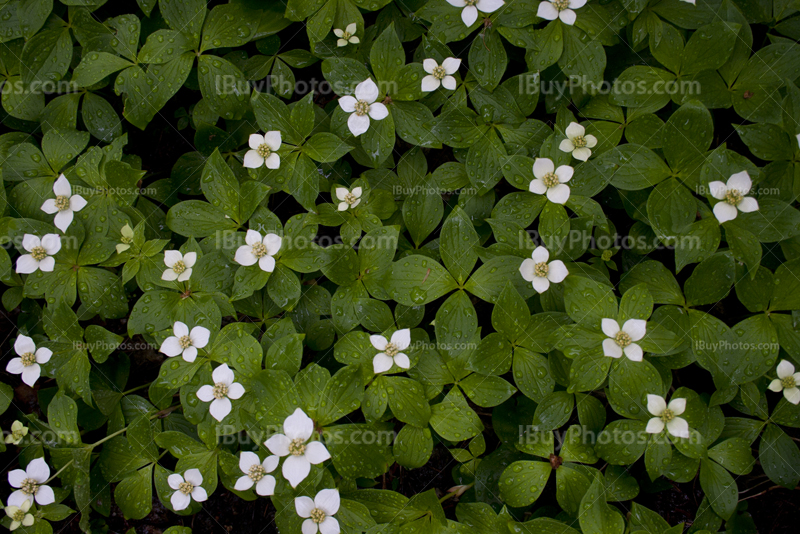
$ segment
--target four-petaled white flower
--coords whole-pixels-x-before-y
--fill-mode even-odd
[[[375,355],[373,359],[373,369],[376,374],[390,370],[393,364],[395,364],[402,369],[410,369],[410,361],[408,356],[402,352],[410,346],[410,329],[405,328],[394,332],[391,337],[391,341],[380,335],[370,335],[370,341],[374,348],[382,352]]]
[[[257,494],[261,496],[273,496],[276,483],[275,478],[269,474],[275,470],[279,463],[279,457],[274,455],[269,455],[262,463],[256,453],[243,450],[240,454],[239,468],[245,474],[237,480],[234,488],[238,491],[247,491],[255,485]]]
[[[643,349],[635,342],[640,340],[645,336],[646,330],[646,321],[639,319],[628,319],[621,328],[616,320],[608,318],[603,318],[601,322],[601,326],[603,333],[609,338],[604,340],[602,344],[605,356],[616,358],[620,358],[623,354],[633,361],[642,361],[643,357]]]
[[[31,274],[38,270],[45,272],[53,272],[55,265],[55,261],[53,256],[61,250],[61,242],[59,234],[46,234],[41,238],[31,234],[24,234],[22,243],[23,247],[29,254],[22,255],[17,259],[16,272],[22,274]]]
[[[345,211],[349,208],[354,208],[361,202],[362,188],[360,187],[356,187],[350,190],[344,187],[337,187],[335,190],[336,198],[341,201],[338,205],[338,211]]]
[[[190,363],[195,361],[198,353],[197,348],[203,348],[208,344],[210,336],[210,330],[201,326],[195,326],[190,332],[188,326],[184,323],[180,321],[176,321],[173,326],[173,336],[169,336],[163,341],[159,351],[170,357],[181,355],[184,360]]]
[[[745,196],[750,190],[752,186],[752,181],[747,171],[741,171],[730,176],[727,182],[727,184],[721,181],[713,181],[709,183],[709,188],[712,196],[721,201],[715,204],[713,208],[713,212],[715,216],[720,223],[735,219],[737,216],[737,210],[746,213],[756,211],[760,208],[755,198]]]
[[[31,502],[35,499],[36,503],[43,506],[53,503],[55,499],[53,490],[45,484],[50,477],[50,471],[49,467],[43,458],[37,458],[29,462],[25,470],[19,469],[13,470],[8,473],[9,484],[15,488],[19,488],[10,495],[8,499],[8,506],[14,506],[21,507],[24,502]]]
[[[461,15],[462,20],[467,27],[472,26],[478,18],[479,12],[486,13],[492,13],[504,5],[504,0],[446,0],[451,5],[458,8],[462,8]]]
[[[296,512],[300,517],[305,519],[302,525],[302,534],[315,534],[318,532],[322,534],[340,534],[340,527],[337,519],[332,516],[338,512],[340,505],[340,497],[337,489],[324,489],[317,493],[313,501],[310,497],[304,496],[296,497],[295,502]]]
[[[310,466],[319,464],[330,458],[330,454],[324,444],[319,441],[309,441],[314,432],[314,423],[301,408],[297,408],[294,413],[285,419],[283,426],[284,434],[276,434],[272,436],[265,442],[265,446],[274,454],[280,457],[287,457],[282,466],[282,474],[290,484],[294,488],[307,477],[310,472]]]
[[[204,385],[199,388],[197,392],[197,397],[204,402],[211,402],[209,409],[211,414],[217,421],[221,421],[231,412],[232,406],[231,399],[236,400],[241,398],[245,392],[244,388],[240,383],[234,382],[235,378],[234,373],[225,363],[215,368],[212,373],[213,385]]]
[[[26,500],[19,506],[14,506],[10,505],[5,507],[5,513],[11,520],[9,527],[9,531],[13,531],[22,526],[30,526],[34,524],[35,519],[33,515],[28,512],[31,506],[31,501]]]
[[[587,0],[554,0],[550,1],[546,0],[541,2],[538,7],[537,16],[547,20],[554,20],[558,18],[564,23],[568,25],[574,25],[577,17],[574,10],[584,6]]]
[[[247,168],[257,168],[263,165],[270,169],[278,169],[280,166],[280,155],[276,152],[280,149],[282,142],[281,131],[268,131],[263,136],[259,134],[251,134],[249,137],[250,150],[245,153],[243,165]]]
[[[421,84],[421,90],[425,92],[430,92],[434,91],[440,87],[440,85],[449,90],[455,90],[457,85],[456,79],[452,75],[457,72],[461,64],[461,60],[456,58],[447,57],[440,66],[434,59],[428,58],[423,61],[423,69],[429,74],[423,78]]]
[[[190,505],[192,500],[199,502],[207,501],[208,495],[205,489],[201,487],[204,478],[198,469],[194,468],[186,470],[183,476],[177,473],[169,475],[168,482],[170,488],[176,490],[170,498],[171,505],[177,512],[185,509]]]
[[[683,414],[686,408],[686,398],[674,398],[667,404],[665,398],[658,395],[647,394],[647,406],[648,410],[654,417],[649,420],[646,429],[646,433],[657,434],[662,432],[666,426],[668,433],[676,437],[685,438],[690,437],[688,422],[684,419],[677,416]]]
[[[48,214],[56,214],[54,221],[55,226],[65,233],[73,220],[74,216],[74,212],[80,211],[86,206],[87,202],[81,195],[72,195],[71,185],[63,173],[54,183],[53,188],[56,198],[46,200],[41,207],[41,210]]]
[[[557,204],[565,204],[569,198],[570,194],[570,188],[566,184],[573,176],[574,170],[571,166],[565,165],[561,165],[556,169],[552,160],[548,158],[536,158],[533,167],[534,178],[529,185],[529,191],[536,194],[545,194],[550,201]]]
[[[41,373],[40,365],[48,362],[52,355],[52,350],[42,347],[37,349],[32,339],[24,335],[20,334],[17,338],[14,345],[14,349],[18,357],[11,359],[7,365],[6,371],[13,374],[20,374],[23,382],[32,388]]]
[[[262,271],[273,273],[276,263],[274,256],[280,250],[282,243],[282,238],[274,233],[268,233],[263,238],[259,232],[251,229],[247,231],[245,238],[246,245],[242,245],[237,249],[234,259],[237,263],[243,266],[253,266],[257,261]]]
[[[168,268],[162,274],[161,279],[167,281],[176,281],[183,282],[190,279],[192,272],[192,268],[196,262],[197,258],[196,252],[189,252],[184,255],[180,251],[174,250],[165,251],[164,263]]]
[[[531,282],[534,289],[539,293],[543,293],[549,289],[551,283],[559,283],[563,281],[569,273],[562,260],[555,260],[548,263],[550,253],[544,246],[538,246],[532,253],[531,258],[525,259],[522,263],[519,269],[522,276],[526,281]]]
[[[337,47],[344,47],[350,44],[359,44],[360,40],[355,34],[357,30],[357,26],[356,23],[349,23],[344,30],[338,29],[334,29],[333,31],[337,38]]]
[[[339,99],[339,105],[343,111],[350,114],[347,122],[349,129],[354,136],[358,136],[364,133],[368,130],[370,123],[370,117],[374,120],[384,120],[388,115],[388,108],[382,103],[376,102],[379,95],[379,90],[377,85],[370,78],[356,85],[355,92],[355,96],[344,96]]]
[[[772,381],[768,387],[771,391],[776,392],[782,391],[787,401],[795,405],[800,404],[800,372],[795,373],[795,368],[793,364],[786,360],[782,360],[777,367],[777,374],[778,378]]]
[[[131,244],[133,241],[134,235],[134,231],[127,222],[120,230],[121,237],[120,238],[120,242],[116,246],[116,250],[118,254],[120,254],[125,251],[131,248]]]
[[[28,434],[29,429],[21,422],[18,420],[16,420],[12,423],[11,430],[5,439],[5,444],[12,444],[16,445],[20,443],[24,437]]]
[[[562,152],[571,152],[573,157],[582,161],[587,161],[592,153],[591,149],[597,145],[597,141],[596,136],[585,134],[585,127],[575,122],[571,122],[568,126],[565,131],[567,138],[561,141],[559,147]]]

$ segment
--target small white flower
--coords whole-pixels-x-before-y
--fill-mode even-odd
[[[538,5],[537,16],[543,19],[550,20],[560,19],[564,23],[568,25],[574,25],[576,18],[576,14],[573,10],[584,6],[587,0],[554,0],[550,1],[543,1]]]
[[[199,502],[207,501],[208,495],[205,489],[201,487],[203,481],[203,477],[201,473],[197,468],[185,470],[184,477],[177,473],[169,475],[168,482],[170,488],[176,490],[170,498],[171,505],[177,512],[185,509],[190,505],[192,500]]]
[[[340,505],[340,497],[337,489],[324,489],[317,493],[313,500],[308,496],[295,497],[295,505],[297,513],[301,518],[305,518],[301,529],[303,534],[315,534],[318,532],[322,534],[340,534],[340,527],[337,519],[332,516],[338,512]]]
[[[33,515],[28,512],[31,506],[31,501],[26,500],[19,506],[14,506],[10,505],[5,508],[6,515],[12,520],[9,526],[9,530],[12,531],[16,530],[20,526],[29,526],[33,525],[35,520]]]
[[[52,355],[52,350],[42,347],[37,349],[32,339],[24,335],[20,334],[17,338],[14,345],[14,349],[19,357],[12,358],[7,365],[6,371],[13,374],[20,374],[23,382],[32,388],[36,381],[40,377],[41,371],[40,365],[48,362]]]
[[[549,251],[543,246],[538,246],[532,253],[531,258],[524,260],[519,269],[522,276],[526,281],[531,282],[534,289],[539,293],[543,293],[549,289],[551,283],[559,283],[563,281],[569,273],[562,260],[557,260],[547,263],[550,255]]]
[[[343,111],[350,114],[348,121],[348,127],[354,136],[358,136],[364,133],[368,130],[370,123],[370,117],[374,120],[384,120],[388,115],[388,108],[382,103],[375,102],[379,95],[379,90],[377,85],[370,78],[356,85],[355,92],[355,96],[344,96],[339,99],[339,104]]]
[[[455,90],[457,85],[456,79],[452,75],[457,72],[461,64],[461,60],[456,58],[447,57],[440,66],[435,60],[430,58],[423,61],[423,69],[429,74],[423,78],[421,84],[421,91],[428,92],[434,91],[440,87],[440,85],[449,90]]]
[[[737,216],[737,210],[746,213],[756,211],[760,208],[755,198],[745,196],[750,190],[752,186],[752,181],[747,171],[742,171],[731,175],[726,184],[721,181],[713,181],[709,183],[709,187],[712,197],[722,201],[715,204],[713,208],[714,215],[720,223],[735,219]]]
[[[309,441],[314,432],[314,422],[298,407],[294,413],[285,419],[283,426],[284,434],[276,434],[272,436],[265,442],[265,446],[274,454],[280,457],[287,457],[282,466],[282,474],[290,484],[294,488],[307,477],[310,472],[310,466],[319,464],[330,458],[330,454],[324,444],[319,441]]]
[[[210,332],[207,328],[200,326],[195,326],[190,332],[188,326],[184,323],[180,321],[176,321],[173,326],[173,336],[168,337],[163,341],[159,351],[170,357],[181,355],[184,360],[190,363],[195,361],[198,353],[197,348],[203,348],[208,344],[210,336]]]
[[[640,340],[645,336],[646,330],[646,321],[639,319],[628,319],[621,328],[616,320],[608,318],[604,318],[601,322],[601,328],[603,332],[609,338],[604,340],[602,344],[605,356],[616,358],[620,358],[623,354],[633,361],[642,361],[643,357],[643,351],[639,345],[635,342]]]
[[[663,397],[656,395],[648,394],[647,399],[648,403],[647,408],[651,415],[656,416],[649,420],[646,429],[646,433],[657,434],[662,432],[666,426],[669,433],[675,437],[686,438],[690,436],[688,424],[686,420],[677,416],[683,414],[686,408],[686,398],[673,398],[668,405]]]
[[[134,236],[134,232],[130,225],[126,223],[121,229],[120,232],[121,233],[120,242],[116,246],[116,250],[118,254],[130,249]]]
[[[376,374],[390,370],[393,364],[395,364],[402,369],[410,369],[410,361],[408,356],[402,352],[410,346],[410,329],[405,328],[394,332],[391,337],[391,341],[380,335],[370,335],[370,341],[374,348],[380,351],[373,359],[373,369]]]
[[[244,157],[243,165],[247,168],[257,168],[263,165],[270,169],[278,169],[280,166],[280,155],[276,152],[280,149],[282,142],[281,131],[268,131],[263,136],[259,134],[251,134],[249,138],[249,145],[251,150],[247,151]]]
[[[6,436],[5,441],[6,444],[19,444],[22,440],[28,433],[29,429],[21,422],[19,420],[15,420],[12,424],[10,433]]]
[[[337,42],[337,47],[344,47],[350,44],[359,44],[360,40],[355,34],[357,30],[357,26],[356,23],[352,23],[346,26],[345,30],[337,29],[333,30],[334,34],[338,37]]]
[[[800,376],[800,372],[795,373],[795,368],[793,364],[786,360],[782,360],[777,367],[777,374],[778,378],[772,381],[768,387],[771,391],[776,392],[782,391],[786,400],[795,405],[800,404]]]
[[[276,263],[274,256],[280,250],[282,243],[282,238],[274,233],[268,233],[262,238],[259,232],[251,229],[247,231],[245,238],[246,245],[242,245],[237,249],[234,259],[237,263],[243,266],[253,266],[257,261],[262,271],[273,273]]]
[[[692,5],[696,5],[696,0],[679,0],[681,1],[692,4]]]
[[[244,388],[240,383],[234,382],[235,377],[233,372],[226,363],[216,367],[212,373],[213,385],[204,385],[199,388],[197,392],[197,397],[204,402],[211,402],[209,409],[211,414],[217,421],[221,421],[230,413],[232,408],[231,399],[236,400],[241,398],[245,392]]]
[[[562,152],[571,152],[574,158],[583,161],[587,161],[593,152],[589,150],[597,145],[597,140],[595,136],[585,134],[585,128],[581,125],[575,122],[571,122],[566,129],[567,138],[561,141],[559,147]]]
[[[66,232],[74,217],[74,212],[80,211],[86,206],[87,202],[81,195],[72,195],[71,186],[64,174],[61,174],[52,187],[57,198],[46,200],[41,207],[41,210],[48,214],[56,214],[54,221],[55,226],[63,232]]]
[[[279,457],[274,455],[269,455],[262,463],[256,453],[243,450],[240,454],[239,468],[245,474],[237,480],[234,488],[238,491],[247,491],[255,485],[257,494],[261,496],[270,496],[274,494],[276,482],[274,476],[267,474],[274,471],[279,463]]]
[[[167,281],[176,281],[183,282],[190,279],[192,272],[192,267],[196,262],[197,256],[196,252],[189,252],[184,255],[180,252],[176,250],[169,250],[165,252],[164,264],[168,267],[162,274],[161,279]]]
[[[9,484],[15,488],[19,488],[10,495],[8,499],[8,505],[20,507],[26,501],[30,503],[35,499],[36,503],[43,506],[53,503],[55,499],[53,490],[45,484],[50,477],[50,470],[44,458],[36,458],[29,463],[25,470],[19,469],[13,470],[8,473]]]
[[[461,14],[462,20],[467,27],[472,26],[478,18],[479,12],[486,13],[492,13],[504,5],[504,0],[446,0],[451,5],[458,8],[463,8]]]
[[[570,194],[570,188],[566,184],[573,176],[574,170],[571,166],[565,165],[560,166],[556,169],[552,160],[548,158],[536,158],[533,167],[534,178],[529,185],[529,191],[536,194],[545,194],[550,201],[557,204],[565,204],[569,198]]]
[[[22,274],[31,274],[38,270],[45,272],[53,272],[55,263],[53,256],[61,250],[61,242],[59,234],[46,234],[40,240],[37,236],[30,234],[24,234],[23,239],[23,248],[30,254],[25,254],[20,256],[17,261],[16,272]]]
[[[361,202],[362,188],[358,187],[353,188],[352,191],[344,187],[337,187],[335,190],[336,198],[341,201],[338,205],[338,211],[345,211],[349,208],[355,208]]]

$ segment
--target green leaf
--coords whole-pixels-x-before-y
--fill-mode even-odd
[[[490,26],[477,34],[470,47],[468,58],[469,63],[472,67],[472,72],[482,87],[492,92],[500,84],[508,62],[507,55],[499,34],[494,28]]]
[[[152,508],[152,493],[153,483],[152,478],[153,464],[149,464],[139,470],[134,474],[121,480],[114,489],[114,493],[115,501],[126,519],[132,519],[137,520],[142,519],[148,515]]]
[[[396,436],[393,448],[393,454],[398,464],[410,469],[421,467],[426,464],[432,454],[433,444],[430,428],[418,428],[411,425],[405,425]]]
[[[426,400],[422,385],[418,382],[409,378],[386,376],[384,380],[389,402],[392,412],[399,420],[421,428],[426,427],[431,416],[431,408]]]
[[[20,60],[22,79],[27,85],[35,82],[48,83],[54,80],[61,80],[65,75],[69,67],[73,52],[72,41],[69,31],[67,27],[54,27],[37,33],[25,43]]]
[[[346,366],[333,375],[326,385],[317,412],[317,425],[325,426],[336,421],[359,408],[363,394],[363,389],[358,380],[360,373],[358,366]]]
[[[469,406],[458,388],[453,387],[441,403],[431,406],[432,412],[430,423],[434,430],[445,439],[456,442],[472,438],[481,432],[484,428],[478,416]]]
[[[765,473],[773,481],[787,488],[794,488],[800,480],[800,451],[798,447],[788,435],[776,425],[768,424],[762,436],[759,451],[759,459]]]
[[[532,461],[517,461],[507,467],[500,478],[500,487],[504,500],[511,506],[519,507],[528,506],[537,500],[543,491],[552,470],[550,462]]]
[[[392,264],[386,279],[387,288],[393,300],[403,305],[412,307],[426,304],[457,288],[457,284],[446,270],[437,262],[425,256],[419,255],[410,255]]]
[[[338,137],[330,133],[322,132],[314,135],[303,145],[303,152],[308,156],[315,161],[323,163],[329,163],[337,161],[354,148],[345,143]]]
[[[440,235],[440,251],[444,264],[460,285],[467,281],[478,258],[476,248],[479,243],[479,237],[471,220],[463,210],[457,206],[443,223]],[[424,215],[428,215],[428,210],[423,210]]]
[[[419,247],[424,241],[438,226],[441,220],[444,210],[442,199],[438,193],[422,187],[407,198],[403,205],[402,211],[404,221],[415,244]]]
[[[68,446],[73,446],[81,443],[81,436],[78,427],[77,419],[78,417],[78,407],[75,401],[65,395],[63,392],[59,391],[53,398],[48,406],[47,413],[49,423],[59,440],[63,442]]]
[[[374,42],[370,51],[370,63],[377,79],[384,82],[396,80],[398,72],[405,64],[405,56],[402,45],[397,35],[394,24],[389,24],[382,32]]]
[[[133,66],[133,64],[128,60],[107,52],[98,51],[89,53],[83,57],[80,63],[74,70],[72,81],[82,87],[88,87],[98,83],[108,76],[123,69]]]
[[[722,519],[729,519],[735,511],[738,499],[738,488],[734,479],[725,469],[715,462],[711,460],[703,460],[701,463],[699,479],[701,487],[708,497],[711,503],[713,509]]]

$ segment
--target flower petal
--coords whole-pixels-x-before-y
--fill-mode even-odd
[[[176,321],[173,325],[173,332],[176,337],[181,337],[189,335],[190,331],[187,325],[181,321]]]
[[[337,519],[329,515],[318,525],[320,534],[340,534],[341,530]]]
[[[242,472],[246,474],[248,473],[250,468],[255,465],[260,465],[260,460],[257,454],[253,452],[249,451],[241,451],[240,454],[239,463],[239,467]]]
[[[537,17],[547,20],[555,20],[558,16],[558,10],[551,2],[547,1],[541,1],[538,6],[537,13]]]
[[[24,234],[22,243],[25,250],[29,252],[34,248],[41,246],[41,242],[40,238],[34,235],[30,234]]]
[[[409,347],[411,340],[410,333],[410,329],[406,328],[394,332],[391,337],[391,342],[397,349],[401,351]]]
[[[296,456],[290,455],[285,460],[282,467],[282,474],[290,484],[294,488],[306,478],[310,472],[310,464],[308,460],[302,456]]]
[[[646,321],[641,319],[629,319],[622,325],[622,330],[630,336],[632,341],[639,341],[645,336],[646,332]]]
[[[792,403],[792,404],[796,405],[800,404],[800,388],[795,387],[793,388],[789,388],[784,390],[784,396],[788,402]]]
[[[408,356],[404,353],[399,353],[394,356],[394,363],[399,367],[405,369],[410,369],[410,360]]]
[[[548,290],[550,286],[550,282],[547,278],[543,277],[535,277],[532,281],[532,286],[540,295]]]
[[[524,280],[531,282],[536,278],[534,272],[535,264],[536,262],[532,259],[528,258],[523,261],[519,269],[520,273]]]
[[[213,386],[209,385],[202,385],[198,390],[196,394],[199,399],[203,402],[210,402],[214,399],[213,390]]]
[[[280,168],[280,156],[276,153],[272,153],[265,161],[265,165],[268,169],[272,169],[272,170]]]
[[[256,486],[256,493],[261,496],[270,496],[274,494],[276,483],[276,479],[270,475],[266,475],[260,480]]]
[[[281,148],[282,140],[282,135],[280,131],[275,130],[266,132],[264,136],[264,142],[272,151],[276,151]]]
[[[565,204],[570,196],[570,188],[565,184],[561,183],[557,185],[548,189],[546,194],[548,199],[552,202],[556,204]]]
[[[352,113],[348,119],[348,127],[352,134],[357,137],[366,132],[369,128],[370,120],[368,115],[359,115]]]
[[[275,455],[282,457],[289,455],[289,447],[291,440],[286,436],[282,434],[276,434],[267,439],[265,446]]]
[[[566,183],[570,181],[574,174],[574,168],[570,166],[566,165],[562,165],[557,168],[554,172],[558,178],[560,183]]]
[[[197,502],[203,502],[208,499],[208,495],[205,489],[199,486],[196,486],[191,493],[191,497]]]
[[[504,5],[504,0],[478,0],[476,6],[478,10],[484,13],[492,13]]]
[[[536,178],[543,178],[546,174],[555,172],[555,166],[552,160],[548,158],[536,158],[533,165],[533,173]]]
[[[250,135],[248,141],[248,145],[251,149],[256,150],[266,141],[263,135],[256,133]]]
[[[62,245],[60,236],[57,234],[47,234],[42,237],[41,245],[45,250],[48,255],[52,256],[56,254],[60,251]]]
[[[635,343],[632,343],[623,349],[623,351],[628,358],[632,361],[638,362],[642,361],[643,357],[643,351],[639,345]]]
[[[589,148],[584,147],[580,148],[576,148],[572,153],[572,156],[576,159],[583,161],[587,161],[590,157],[592,152]]]
[[[379,335],[370,335],[370,341],[373,347],[380,351],[384,351],[389,341],[383,336]]]
[[[577,17],[575,12],[570,9],[566,9],[559,12],[559,18],[564,24],[569,25],[574,25]]]
[[[213,418],[219,422],[223,420],[232,410],[232,406],[231,401],[226,397],[221,398],[213,400],[210,405],[209,411]]]
[[[247,245],[243,245],[238,248],[236,252],[234,257],[234,261],[239,264],[245,266],[251,266],[255,264],[259,259],[253,254],[252,250],[252,246]]]
[[[758,202],[755,198],[751,197],[744,197],[739,203],[736,207],[740,211],[744,213],[750,213],[748,212],[758,211],[759,207]]]
[[[245,491],[250,489],[254,485],[254,481],[249,476],[245,475],[238,478],[235,484],[234,489],[238,491]]]
[[[197,348],[193,346],[185,348],[182,354],[182,359],[187,362],[191,363],[195,361],[198,353]]]
[[[622,356],[623,352],[620,346],[612,339],[605,339],[602,344],[604,356],[615,358],[619,358]]]
[[[734,189],[738,191],[743,195],[749,192],[752,186],[752,181],[747,171],[743,171],[731,175],[727,182],[728,189]]]
[[[649,420],[646,427],[645,432],[652,434],[658,434],[662,432],[665,426],[663,421],[659,417],[654,417]]]
[[[184,482],[184,478],[179,474],[175,473],[168,476],[168,484],[171,488],[176,490],[179,488],[180,484]]]
[[[478,12],[477,8],[473,5],[464,7],[461,13],[461,17],[464,24],[468,27],[472,26],[477,20],[478,16]]]
[[[583,136],[585,133],[585,127],[576,122],[570,122],[570,123],[565,130],[565,132],[568,138],[572,139],[579,136]]]
[[[667,423],[667,428],[668,432],[674,436],[682,438],[689,438],[690,435],[688,423],[684,418],[676,417]]]
[[[430,92],[434,91],[440,87],[441,81],[435,77],[431,75],[427,75],[422,79],[421,84],[421,90],[424,92]]]
[[[179,261],[183,261],[183,255],[177,250],[168,250],[163,253],[165,254],[164,258],[164,262],[167,267],[171,268]]]
[[[686,408],[686,398],[673,398],[668,405],[668,408],[672,411],[674,415],[680,415],[684,413]]]
[[[564,152],[571,152],[576,149],[572,141],[568,138],[566,138],[561,141],[559,145],[559,149]]]
[[[435,68],[439,66],[436,60],[435,60],[431,58],[428,58],[423,60],[423,68],[426,73],[431,74],[433,73]]]
[[[444,68],[447,75],[452,75],[456,73],[460,67],[461,63],[461,59],[449,57],[443,61],[441,66]]]
[[[324,444],[318,441],[312,441],[307,444],[304,456],[311,464],[317,465],[331,458],[331,456]]]
[[[262,243],[262,238],[261,234],[257,231],[250,228],[246,233],[245,238],[245,243],[251,247]]]
[[[794,374],[795,368],[793,364],[787,360],[782,360],[777,367],[776,371],[779,378],[785,378],[790,376]],[[18,350],[16,354],[21,354]],[[17,347],[15,343],[15,351]]]
[[[264,163],[264,158],[257,151],[253,150],[248,150],[245,154],[243,161],[243,166],[246,168],[257,168],[261,167]]]
[[[725,202],[719,202],[714,205],[713,212],[719,223],[723,223],[736,218],[737,214],[737,208]]]
[[[385,119],[388,115],[388,108],[382,103],[374,103],[370,106],[369,113],[369,118],[376,120],[381,120]]]
[[[601,322],[601,329],[605,335],[611,338],[615,337],[620,331],[620,328],[618,323],[615,319],[605,318]]]
[[[276,234],[272,233],[268,233],[263,239],[263,243],[267,249],[267,253],[272,256],[276,255],[280,251],[282,244],[282,238]]]
[[[559,283],[563,281],[569,273],[563,261],[559,260],[555,260],[549,264],[549,268],[547,277],[551,282],[555,283]]]
[[[47,199],[42,205],[40,209],[48,214],[53,214],[58,212],[59,208],[56,206],[55,199]]]
[[[373,370],[375,374],[376,374],[388,371],[392,366],[394,362],[391,357],[382,352],[376,355],[373,359]]]
[[[315,503],[310,497],[302,496],[295,498],[295,508],[298,515],[303,518],[309,518],[311,513],[315,507]]]
[[[245,388],[241,383],[235,382],[229,386],[228,392],[227,394],[228,398],[235,400],[239,399],[243,396],[245,392]]]
[[[212,377],[215,383],[221,383],[229,386],[233,383],[235,378],[234,373],[227,364],[222,364],[214,369],[212,373]]]
[[[355,106],[357,102],[356,98],[352,96],[348,95],[340,98],[338,102],[342,110],[347,113],[353,113],[355,110]]]
[[[180,491],[175,491],[170,498],[170,502],[174,510],[179,511],[186,509],[190,505],[191,501],[191,496],[187,495]]]
[[[199,348],[204,348],[208,344],[210,336],[210,330],[204,327],[200,326],[195,326],[191,331],[189,335],[193,346]]]
[[[661,396],[652,394],[647,394],[647,408],[649,413],[655,416],[659,416],[663,413],[667,406],[665,399]]]
[[[379,89],[375,82],[370,77],[356,86],[355,91],[355,98],[358,100],[362,100],[370,104],[374,103],[377,99],[379,95]]]
[[[541,178],[535,178],[530,182],[529,187],[529,191],[535,194],[539,194],[539,195],[547,193],[547,187],[544,182]]]
[[[274,257],[267,255],[259,259],[259,267],[262,271],[270,273],[274,271],[276,265],[276,261]]]
[[[33,258],[30,254],[26,254],[20,256],[17,261],[16,268],[16,272],[20,274],[30,274],[38,270],[39,266],[39,262]]]
[[[20,374],[24,371],[25,367],[22,362],[22,358],[13,358],[7,363],[6,371],[12,374]]]
[[[442,80],[441,82],[443,87],[449,90],[455,90],[457,86],[457,82],[455,78],[452,76],[445,76]]]
[[[532,252],[531,257],[532,261],[538,264],[539,263],[547,262],[550,256],[550,252],[543,246],[539,246]]]
[[[722,201],[725,197],[728,189],[726,184],[721,181],[713,181],[709,183],[708,188],[711,195],[715,198]]]
[[[55,502],[55,498],[54,493],[51,487],[46,485],[40,485],[35,497],[37,504],[44,506],[51,504]]]
[[[36,347],[34,342],[31,337],[20,334],[16,339],[14,345],[14,349],[17,355],[21,356],[26,353],[32,353],[36,352]],[[778,369],[779,377],[781,368],[780,365]],[[792,367],[792,370],[789,374],[794,371]]]
[[[327,516],[331,516],[335,514],[339,511],[340,503],[340,496],[337,489],[324,489],[317,493],[314,499],[315,506],[323,511]]]
[[[38,379],[40,377],[41,369],[39,365],[35,363],[31,365],[24,368],[21,374],[21,380],[26,384],[32,388]]]
[[[301,408],[297,408],[284,422],[284,430],[285,434],[290,440],[299,439],[306,441],[310,438],[314,430],[314,425],[312,420]]]

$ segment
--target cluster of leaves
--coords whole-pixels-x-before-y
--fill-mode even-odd
[[[715,533],[738,518],[738,478],[758,468],[776,484],[793,490],[800,480],[800,450],[791,436],[800,425],[800,324],[800,211],[795,207],[800,184],[800,18],[792,1],[666,0],[559,2],[532,0],[315,0],[210,2],[203,0],[0,0],[0,63],[3,123],[12,131],[0,135],[0,212],[2,304],[19,329],[8,369],[36,388],[38,410],[21,410],[10,384],[0,384],[0,409],[18,420],[7,440],[29,471],[8,475],[13,486],[36,480],[25,507],[10,502],[3,525],[43,534],[76,511],[86,533],[115,505],[131,520],[149,516],[155,498],[176,514],[191,515],[223,488],[248,501],[270,495],[280,532],[521,533],[683,532],[634,500],[640,492],[697,480],[705,496],[689,531]],[[438,446],[452,453],[454,487],[446,495],[422,488],[410,498],[379,484],[392,467],[421,468]],[[168,177],[148,176],[147,154],[130,154],[127,134],[139,130],[175,137],[190,126],[196,150],[180,156]],[[125,347],[140,341],[164,354],[156,377]],[[299,410],[311,420],[317,457],[293,425]],[[57,472],[52,478],[29,466],[41,457]],[[287,468],[308,447],[305,474]],[[288,449],[268,440],[284,433],[293,440]],[[455,495],[460,503],[449,516],[441,504]],[[160,116],[178,100],[183,107],[170,120]],[[335,506],[321,492],[338,490]],[[243,475],[265,485],[240,485]]]

